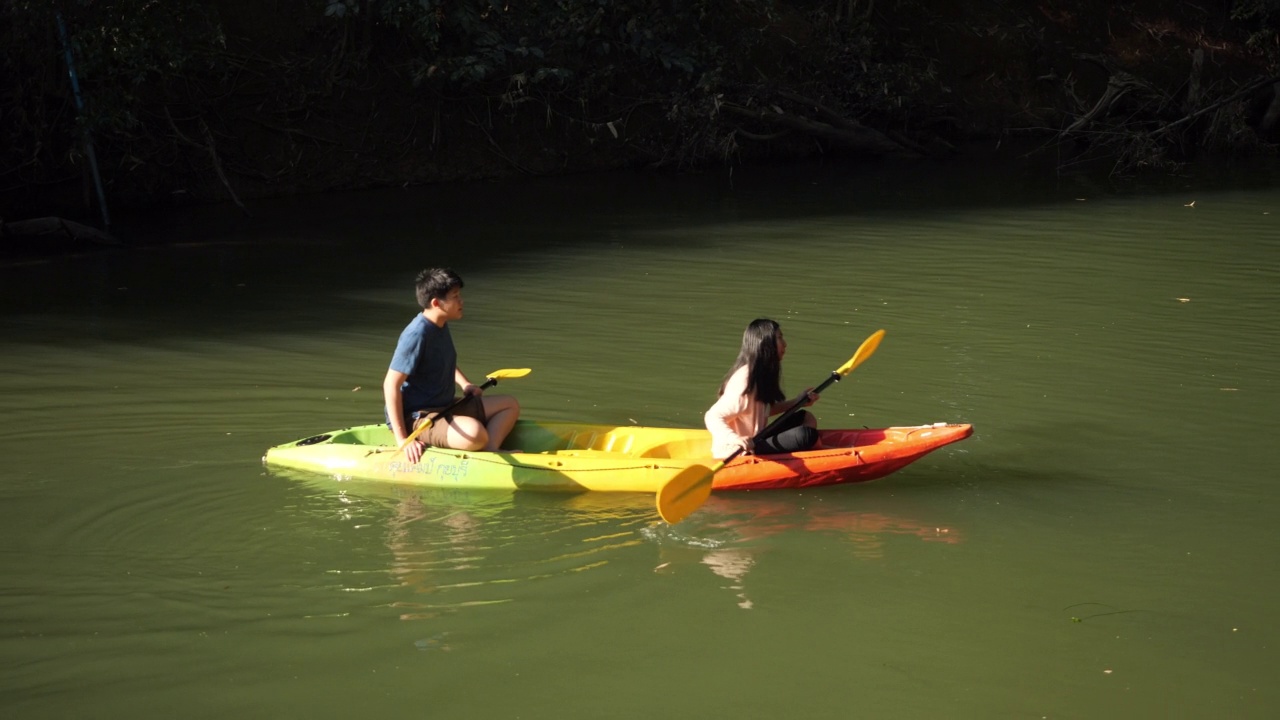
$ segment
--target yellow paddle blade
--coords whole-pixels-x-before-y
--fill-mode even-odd
[[[703,504],[710,495],[715,472],[725,465],[722,461],[713,467],[697,464],[685,469],[664,484],[657,493],[656,502],[658,511],[663,520],[669,524],[678,523]]]
[[[867,338],[860,346],[848,362],[835,371],[838,374],[842,377],[848,375],[851,371],[868,358],[874,353],[881,341],[885,333],[885,329],[880,329]]]
[[[499,369],[485,376],[489,379],[502,379],[523,377],[531,373],[531,368],[521,368],[517,369]]]

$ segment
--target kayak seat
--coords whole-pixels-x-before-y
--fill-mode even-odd
[[[572,433],[565,444],[565,450],[591,450],[625,454],[630,453],[634,442],[634,437],[629,433],[613,431],[601,432],[589,430]]]
[[[329,441],[333,444],[374,445],[393,443],[394,439],[384,426],[360,426],[346,429],[332,433]]]
[[[683,459],[692,458],[705,458],[710,456],[710,442],[705,439],[680,439],[659,444],[645,449],[638,455],[641,457]]]
[[[597,451],[643,458],[685,459],[710,457],[710,438],[704,430],[605,425],[579,426],[567,428],[553,434],[549,432],[539,437],[550,442],[538,442],[518,425],[516,433],[522,436],[511,442],[527,450],[533,448],[554,453],[577,451]]]
[[[577,431],[569,434],[563,448],[565,450],[574,450],[591,449],[594,442],[598,434],[594,431],[587,430],[585,431]]]
[[[557,450],[547,454],[558,457],[565,456],[569,457],[590,458],[596,457],[601,458],[610,458],[617,459],[620,454],[603,450],[573,448],[571,449]]]

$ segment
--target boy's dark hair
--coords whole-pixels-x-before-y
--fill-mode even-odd
[[[442,300],[455,288],[461,289],[464,285],[463,281],[459,275],[450,268],[429,268],[420,272],[415,280],[417,301],[422,309],[429,309],[433,298]]]

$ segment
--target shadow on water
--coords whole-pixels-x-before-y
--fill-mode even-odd
[[[1085,177],[1046,178],[1002,163],[947,166],[908,164],[854,169],[820,165],[756,167],[695,177],[619,173],[513,182],[421,187],[258,201],[250,218],[229,206],[199,206],[121,215],[117,223],[136,244],[135,248],[5,267],[0,256],[0,302],[7,315],[85,311],[102,321],[129,319],[126,338],[230,337],[286,325],[292,331],[349,329],[358,318],[386,316],[384,305],[350,296],[371,288],[406,287],[398,306],[411,307],[411,278],[422,265],[454,265],[470,275],[482,271],[537,272],[541,253],[631,243],[642,228],[644,246],[678,251],[689,243],[689,229],[711,224],[747,223],[833,215],[869,219],[946,217],[955,212],[1073,202],[1076,197],[1114,194],[1115,189]],[[1224,180],[1219,170],[1214,188],[1253,186],[1270,179],[1265,173],[1238,171]],[[1149,179],[1142,192],[1184,192],[1196,177]],[[851,238],[850,243],[878,241]]]

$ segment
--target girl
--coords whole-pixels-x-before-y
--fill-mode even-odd
[[[817,399],[811,388],[794,400],[787,400],[780,386],[781,362],[787,346],[778,323],[769,319],[756,319],[744,331],[740,352],[721,385],[719,399],[705,414],[705,423],[712,436],[712,453],[715,458],[724,459],[740,449],[757,454],[789,453],[808,449],[816,444],[818,437],[816,418],[808,411],[800,411],[792,415],[768,437],[753,444],[753,439],[767,424],[769,417],[786,411],[798,403],[812,405]]]

